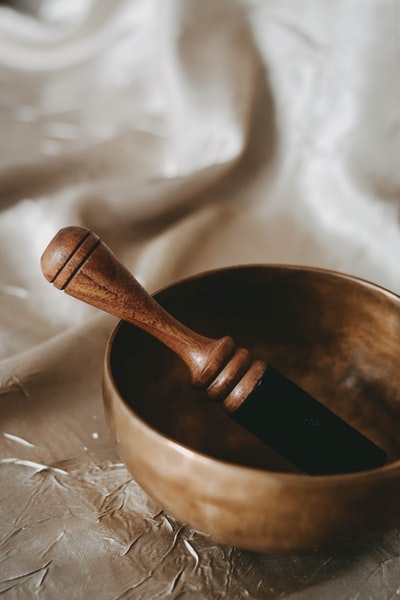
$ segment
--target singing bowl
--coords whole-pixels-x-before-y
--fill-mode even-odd
[[[146,333],[121,321],[111,334],[106,351],[103,384],[105,412],[120,455],[133,477],[164,510],[179,521],[219,542],[251,550],[277,554],[295,553],[366,540],[400,524],[400,388],[398,384],[400,369],[400,300],[398,296],[366,281],[332,271],[280,265],[258,265],[222,269],[201,274],[174,284],[155,295],[158,302],[185,324],[208,336],[232,335],[239,344],[266,360],[384,449],[389,457],[384,467],[339,475],[313,476],[288,471],[275,462],[268,448],[233,421],[221,406],[208,400],[204,392],[192,388],[186,368],[176,356]]]

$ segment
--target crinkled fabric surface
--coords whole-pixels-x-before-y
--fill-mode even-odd
[[[38,258],[58,228],[74,223],[96,230],[150,291],[202,270],[226,265],[277,262],[327,267],[363,277],[400,292],[400,173],[398,162],[400,147],[400,3],[392,0],[312,0],[300,3],[295,0],[203,0],[153,0],[83,1],[39,0],[0,5],[0,299],[0,471],[1,475],[0,592],[6,599],[23,598],[213,598],[362,600],[395,597],[399,594],[400,540],[396,530],[365,546],[298,557],[272,557],[218,545],[174,521],[139,488],[119,460],[104,421],[101,396],[101,374],[105,343],[115,321],[54,290],[41,276]]]

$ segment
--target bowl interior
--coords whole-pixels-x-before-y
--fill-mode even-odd
[[[156,299],[177,318],[193,329],[209,337],[233,336],[238,345],[250,348],[255,356],[263,358],[383,448],[392,462],[400,458],[400,391],[396,383],[400,365],[400,302],[397,296],[363,281],[328,271],[279,266],[254,266],[229,268],[200,275],[175,284],[156,295]],[[220,406],[208,400],[205,394],[192,388],[186,368],[175,355],[147,334],[125,323],[120,323],[114,337],[110,355],[111,368],[116,387],[124,400],[139,417],[164,435],[194,450],[221,460],[270,470],[286,470],[271,463],[271,457],[261,442],[237,425]]]

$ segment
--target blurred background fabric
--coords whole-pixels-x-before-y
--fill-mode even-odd
[[[400,2],[396,0],[310,0],[301,3],[295,0],[96,0],[29,0],[0,3],[0,420],[1,517],[0,522],[0,592],[7,598],[229,598],[342,599],[393,598],[400,593],[400,539],[396,531],[366,546],[302,557],[268,557],[218,545],[176,523],[146,496],[120,463],[102,415],[101,372],[106,339],[115,321],[54,290],[41,276],[39,261],[44,248],[59,228],[74,223],[98,232],[150,292],[188,275],[221,266],[254,263],[284,263],[308,265],[344,271],[400,293]]]

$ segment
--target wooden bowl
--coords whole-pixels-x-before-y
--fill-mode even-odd
[[[361,541],[400,524],[400,389],[397,379],[400,369],[400,299],[396,295],[365,281],[331,271],[285,266],[266,265],[229,268],[198,275],[171,286],[156,295],[157,301],[180,320],[201,333],[215,338],[230,333],[240,345],[251,348],[256,356],[266,359],[278,369],[382,447],[388,454],[388,462],[384,467],[356,473],[331,476],[313,476],[279,471],[262,443],[235,423],[219,406],[191,387],[186,367],[167,349],[144,332],[121,321],[111,335],[106,352],[103,384],[106,415],[122,458],[134,478],[168,513],[180,521],[220,542],[252,550],[273,553],[295,553],[348,542]]]

